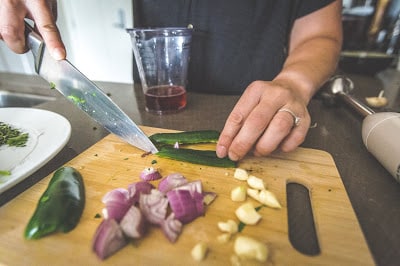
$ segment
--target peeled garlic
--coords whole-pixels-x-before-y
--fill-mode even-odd
[[[269,251],[267,245],[253,238],[244,236],[238,236],[235,241],[234,246],[234,248],[235,254],[241,258],[248,259],[254,259],[260,262],[266,262],[268,258],[268,255]]]
[[[247,195],[259,202],[269,207],[274,208],[281,208],[281,206],[275,195],[270,191],[265,189],[260,190],[248,188],[247,191]]]
[[[235,202],[239,202],[247,200],[246,199],[246,187],[244,186],[237,186],[231,190],[231,200]]]
[[[229,239],[230,241],[232,235],[229,233],[224,233],[217,236],[217,241],[220,243],[224,244],[228,242],[229,242]]]
[[[265,184],[263,180],[263,179],[257,177],[253,175],[250,175],[247,180],[248,185],[252,188],[254,189],[258,189],[260,190],[265,189]]]
[[[233,220],[230,219],[226,221],[228,222],[218,222],[218,227],[222,232],[231,233],[229,234],[234,234],[238,232],[238,224]]]
[[[261,190],[259,194],[259,198],[260,202],[268,206],[268,207],[275,208],[281,208],[281,206],[277,199],[273,193],[267,190]]]
[[[386,106],[388,102],[387,98],[383,96],[384,92],[383,90],[379,93],[378,97],[367,97],[365,98],[367,103],[369,106],[378,108]]]
[[[196,244],[192,250],[191,252],[192,258],[196,261],[202,261],[205,257],[208,250],[208,247],[206,243],[202,242]]]
[[[255,209],[255,208],[251,202],[248,202],[243,204],[236,209],[235,213],[238,219],[245,224],[252,225],[253,225],[257,224],[262,217]]]
[[[241,168],[236,168],[234,174],[234,178],[240,180],[244,181],[247,180],[249,175],[248,174],[246,170]]]
[[[254,199],[258,201],[260,201],[259,197],[259,193],[260,191],[256,189],[248,188],[247,189],[247,195]]]

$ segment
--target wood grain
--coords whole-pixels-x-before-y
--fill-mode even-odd
[[[101,220],[94,217],[101,212],[103,206],[101,199],[105,193],[115,188],[122,187],[126,188],[131,183],[139,180],[139,173],[155,159],[163,176],[173,172],[180,172],[190,180],[202,179],[204,191],[216,191],[219,197],[206,209],[206,215],[185,226],[183,232],[175,244],[170,244],[159,228],[152,227],[144,239],[133,242],[113,256],[101,263],[105,265],[199,265],[191,259],[190,250],[199,241],[207,242],[210,249],[204,265],[231,265],[230,259],[233,252],[233,240],[226,244],[217,243],[217,236],[221,234],[217,227],[217,222],[235,218],[234,211],[241,204],[230,201],[230,190],[243,182],[233,179],[234,169],[216,168],[159,158],[154,155],[142,157],[143,152],[123,142],[114,135],[109,135],[66,164],[79,170],[84,178],[86,193],[86,206],[82,217],[77,227],[68,234],[56,234],[37,240],[24,240],[23,231],[52,175],[45,178],[0,209],[0,264],[11,265],[96,265],[101,262],[91,250],[93,235]],[[373,260],[333,160],[328,153],[318,150],[299,148],[290,154],[278,153],[266,158],[247,157],[238,165],[265,180],[269,190],[275,193],[283,208],[279,210],[263,208],[259,211],[263,218],[257,226],[247,226],[241,234],[251,236],[267,243],[270,252],[267,265],[374,265]],[[286,185],[290,182],[300,183],[309,189],[313,212],[321,253],[316,256],[307,256],[294,249],[289,240],[286,201]],[[141,127],[148,134],[168,131],[162,129]],[[260,265],[253,261],[242,261],[242,265]]]

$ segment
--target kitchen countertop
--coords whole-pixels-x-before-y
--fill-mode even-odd
[[[395,180],[364,147],[361,137],[362,118],[351,109],[341,104],[332,106],[325,103],[318,93],[309,104],[309,109],[313,124],[302,147],[324,150],[331,154],[335,162],[371,252],[377,265],[397,265],[400,260],[400,185]],[[144,99],[139,87],[135,87],[131,84],[122,84],[102,82],[96,82],[137,124],[147,126],[179,130],[222,129],[226,119],[237,100],[239,96],[217,95],[211,95],[195,93],[188,93],[188,104],[185,110],[176,114],[161,116],[150,114],[144,111]],[[38,77],[5,73],[0,73],[0,90],[6,90],[22,92],[34,92],[52,95],[56,97],[56,101],[49,101],[34,107],[41,109],[49,110],[63,115],[70,121],[72,128],[71,138],[65,148],[47,164],[22,182],[0,195],[0,206],[5,204],[19,194],[58,168],[107,135],[109,133],[56,92],[48,89],[48,84]],[[373,77],[358,75],[347,75],[353,79],[356,87],[355,95],[361,99],[367,96],[377,96],[381,89],[385,89],[385,94],[389,99],[388,110],[400,112],[400,100],[398,96],[398,92],[400,85],[400,73],[394,70],[387,70]],[[292,211],[300,217],[306,206],[299,205]],[[299,235],[299,245],[307,245]],[[292,197],[300,197],[295,193]]]

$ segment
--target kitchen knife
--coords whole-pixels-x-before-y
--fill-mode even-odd
[[[147,152],[155,153],[159,151],[150,140],[134,122],[100,89],[77,69],[71,63],[66,60],[56,60],[51,57],[41,36],[25,21],[25,34],[27,38],[27,45],[33,55],[35,63],[35,71],[43,78],[50,83],[51,87],[56,89],[76,106],[82,110],[97,122],[103,126],[110,132],[118,136],[126,142]]]

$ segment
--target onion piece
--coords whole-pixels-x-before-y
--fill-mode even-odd
[[[118,222],[121,220],[132,204],[132,199],[128,190],[121,188],[117,188],[105,194],[102,200],[102,201],[105,205],[105,208],[103,210],[103,215],[105,219],[114,219]]]
[[[129,194],[132,200],[132,204],[135,204],[139,202],[140,194],[150,194],[151,190],[155,187],[152,184],[146,181],[140,181],[130,184],[128,187]]]
[[[170,190],[185,184],[189,182],[187,180],[182,174],[178,173],[172,173],[165,177],[161,180],[158,186],[158,190],[164,193],[166,193]]]
[[[145,233],[146,228],[145,224],[145,220],[139,208],[135,206],[131,206],[123,218],[120,223],[121,228],[125,235],[131,238],[142,238]]]
[[[140,178],[145,181],[152,181],[160,179],[162,177],[158,170],[152,167],[146,167],[140,174]]]
[[[217,193],[213,192],[204,192],[202,193],[203,195],[203,202],[205,205],[209,205],[214,201],[217,196]]]
[[[193,197],[194,193],[198,193],[202,194],[202,184],[201,180],[196,180],[182,185],[174,189],[177,190],[188,190]]]
[[[101,260],[103,260],[110,256],[125,246],[128,242],[123,233],[120,226],[118,224],[114,219],[110,219],[106,220],[104,219],[97,229],[95,233],[94,239],[92,245],[92,249]]]
[[[171,243],[177,242],[176,241],[182,230],[182,224],[179,220],[175,219],[175,217],[174,213],[172,213],[161,223],[161,227],[165,236],[166,236]]]
[[[149,222],[153,224],[160,225],[165,218],[167,213],[168,201],[164,194],[159,191],[155,189],[152,189],[150,194],[141,194],[139,201],[140,211],[141,209],[142,213]]]
[[[204,214],[203,195],[194,190],[192,193],[188,190],[175,189],[168,192],[167,195],[168,201],[169,199],[170,206],[177,219],[184,224],[188,223],[192,221],[198,217]]]

